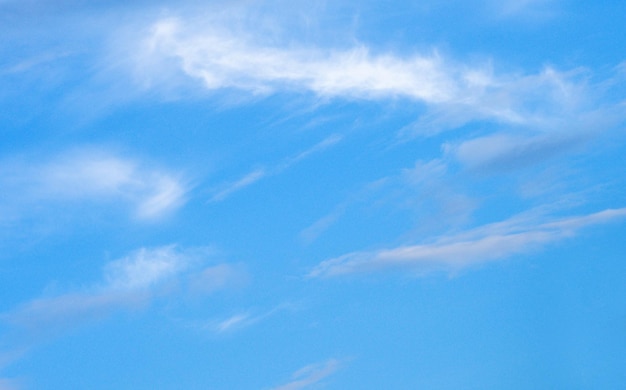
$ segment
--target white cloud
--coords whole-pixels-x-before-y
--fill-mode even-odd
[[[237,314],[230,317],[216,324],[215,329],[218,333],[221,333],[232,329],[235,327],[242,327],[255,321],[249,317],[251,316],[246,313],[243,314]]]
[[[242,189],[251,185],[265,177],[267,173],[264,169],[256,169],[245,175],[238,180],[232,183],[227,184],[224,189],[215,194],[210,200],[212,202],[222,201],[232,194]]]
[[[413,167],[400,170],[398,174],[385,177],[366,184],[360,189],[335,206],[331,211],[302,230],[299,235],[304,243],[309,244],[314,241],[334,224],[347,214],[352,213],[358,208],[365,208],[371,210],[373,204],[379,209],[391,207],[406,217],[421,221],[410,234],[431,234],[436,231],[441,232],[443,228],[447,230],[465,222],[476,208],[476,202],[464,193],[465,189],[458,182],[453,173],[448,172],[449,168],[444,159],[435,159],[427,161],[418,160]]]
[[[336,206],[334,210],[324,216],[320,218],[312,224],[307,227],[300,232],[300,238],[306,243],[311,243],[327,230],[346,212],[347,206],[347,202]]]
[[[100,202],[121,201],[135,208],[134,214],[141,219],[153,219],[164,215],[180,206],[184,201],[187,190],[181,180],[172,174],[144,166],[137,161],[100,150],[89,149],[68,152],[44,161],[6,161],[0,165],[0,182],[4,189],[4,195],[0,205],[12,209],[14,213],[27,212],[32,209],[29,205],[35,204],[40,208],[55,202]]]
[[[181,250],[174,245],[154,248],[142,248],[122,258],[107,263],[103,268],[102,280],[84,288],[63,294],[37,298],[23,304],[14,310],[0,315],[1,321],[36,332],[47,332],[74,326],[88,320],[102,317],[117,309],[142,307],[149,303],[158,295],[180,291],[177,286],[188,287],[190,293],[196,293],[198,278],[202,277],[205,282],[214,283],[214,286],[204,286],[207,290],[214,291],[226,287],[229,281],[236,280],[237,268],[230,269],[231,265],[221,264],[210,266],[222,271],[227,276],[219,275],[207,279],[205,274],[210,268],[201,268],[209,252],[202,249]]]
[[[34,185],[38,186],[43,194],[61,198],[81,198],[93,196],[119,195],[123,193],[126,187],[132,186],[136,181],[134,177],[137,167],[133,162],[113,156],[93,154],[89,152],[81,152],[61,157],[35,168],[31,168],[37,181]]]
[[[179,206],[183,203],[186,191],[180,181],[173,177],[163,174],[157,174],[150,177],[152,182],[150,185],[151,189],[146,196],[139,200],[137,207],[137,215],[143,219],[148,219],[158,217]]]
[[[542,161],[559,154],[582,142],[585,138],[580,134],[567,134],[547,135],[543,134],[531,136],[526,136],[511,134],[496,134],[480,137],[463,142],[457,145],[446,145],[446,151],[454,155],[459,162],[471,169],[503,169],[520,167]]]
[[[203,267],[212,252],[205,248],[197,248],[182,250],[173,245],[154,248],[142,248],[122,258],[107,263],[103,268],[102,279],[84,287],[60,294],[49,294],[30,300],[7,312],[0,313],[0,321],[7,330],[2,340],[3,347],[13,348],[4,352],[0,350],[0,368],[13,363],[21,358],[40,343],[91,321],[101,320],[121,310],[137,310],[146,308],[157,299],[184,293],[195,294],[205,294],[229,287],[233,283],[238,284],[247,275],[242,275],[241,267],[224,264],[217,264],[207,267]],[[254,318],[245,318],[240,326],[260,320],[261,316]],[[236,325],[232,319],[230,324],[224,322],[221,326],[225,330]],[[10,381],[3,383],[0,377],[0,385],[9,385]],[[198,288],[198,283],[202,283],[202,290]]]
[[[115,308],[140,305],[150,300],[156,288],[165,281],[178,275],[185,269],[190,259],[188,254],[179,251],[173,246],[151,249],[142,248],[121,259],[113,261],[105,265],[103,272],[103,281],[81,290],[51,297],[37,298],[22,305],[14,311],[2,315],[2,319],[7,322],[22,325],[28,328],[45,330],[46,327],[59,325],[63,328],[73,322],[100,316]]]
[[[46,65],[50,63],[66,57],[71,54],[68,52],[50,52],[46,53],[22,60],[18,62],[8,66],[0,68],[0,76],[17,74],[31,71],[39,68],[43,65]]]
[[[339,143],[343,138],[339,135],[333,134],[306,150],[286,159],[281,163],[269,168],[259,168],[253,170],[234,182],[225,185],[214,195],[210,198],[209,202],[217,202],[225,199],[234,193],[256,183],[262,179],[279,174],[290,168],[294,165],[316,153],[321,152]]]
[[[207,331],[218,335],[243,329],[258,323],[286,310],[290,310],[294,308],[293,304],[288,303],[278,305],[270,309],[267,309],[263,311],[251,309],[239,312],[228,316],[224,318],[201,321],[188,321],[189,327],[203,332]]]
[[[575,149],[582,149],[588,141],[609,130],[618,128],[624,121],[625,116],[622,103],[602,106],[576,113],[557,110],[553,113],[562,112],[562,117],[545,115],[540,119],[533,120],[533,130],[508,129],[504,130],[500,129],[492,134],[477,137],[459,142],[444,144],[444,151],[470,169],[497,169],[516,168],[534,164]]]
[[[321,152],[337,144],[342,141],[343,137],[338,134],[332,134],[318,143],[314,145],[308,149],[290,158],[284,163],[280,166],[278,170],[284,170],[316,153]]]
[[[27,330],[36,337],[58,331],[81,324],[86,321],[103,317],[110,313],[112,309],[139,307],[148,301],[150,295],[143,292],[123,292],[110,290],[112,291],[95,291],[70,293],[52,297],[36,298],[22,305],[13,311],[1,315],[0,319],[4,322],[11,324],[22,330]]]
[[[292,380],[285,384],[274,388],[271,390],[296,390],[308,388],[320,382],[324,379],[333,374],[340,368],[340,362],[335,359],[331,359],[325,362],[307,366],[295,372],[292,376]]]
[[[108,263],[105,268],[106,289],[122,290],[137,289],[150,287],[182,272],[189,266],[189,260],[187,255],[177,252],[174,246],[167,246],[154,249],[149,249],[143,248],[124,258]]]
[[[556,4],[560,1],[556,0],[489,0],[488,4],[496,10],[497,15],[501,17],[524,16],[531,16],[545,18],[551,15],[555,12]]]
[[[328,277],[348,274],[374,272],[395,269],[405,269],[417,272],[422,272],[435,269],[458,270],[472,265],[505,258],[517,254],[538,249],[550,243],[573,235],[580,229],[586,226],[608,222],[615,219],[626,217],[626,208],[620,209],[609,209],[589,215],[549,220],[538,220],[538,216],[520,215],[502,222],[486,225],[457,235],[441,237],[433,243],[428,244],[405,246],[371,252],[357,252],[321,262],[309,273],[309,277]]]
[[[392,53],[378,53],[362,44],[346,49],[335,49],[311,47],[295,44],[271,44],[257,36],[265,36],[248,25],[242,28],[240,24],[212,17],[195,19],[170,18],[160,20],[153,24],[135,55],[136,64],[152,64],[141,76],[151,78],[151,85],[167,84],[170,79],[165,73],[177,69],[191,79],[200,81],[207,90],[234,89],[257,95],[265,95],[278,92],[306,92],[325,98],[366,99],[375,100],[400,98],[413,100],[428,107],[428,114],[404,130],[405,137],[419,133],[435,133],[476,120],[489,120],[513,126],[528,126],[543,128],[552,128],[565,118],[568,123],[586,109],[587,100],[592,99],[587,92],[586,75],[580,70],[561,72],[549,66],[534,74],[509,73],[497,74],[489,61],[469,65],[453,61],[433,51],[425,54],[400,55]]]
[[[0,314],[0,321],[7,331],[3,336],[2,341],[3,346],[12,346],[12,350],[4,353],[0,352],[0,368],[21,358],[31,349],[41,342],[66,331],[89,322],[103,319],[120,310],[135,310],[147,308],[156,298],[183,292],[196,293],[193,283],[207,268],[202,268],[211,252],[203,248],[183,250],[171,245],[154,248],[142,248],[123,257],[105,264],[102,271],[102,279],[78,288],[71,289],[64,293],[47,293],[23,303],[13,309]],[[235,279],[236,269],[229,272],[230,277],[222,281],[218,277],[204,281],[214,283],[214,286],[205,286],[203,293],[228,287],[228,282]],[[219,264],[211,266],[226,270],[230,268],[229,264]]]
[[[215,24],[215,20],[208,20],[198,31],[188,27],[190,22],[173,18],[159,21],[152,26],[151,33],[147,38],[143,60],[151,58],[158,62],[162,58],[174,58],[178,60],[183,71],[190,76],[201,80],[207,89],[231,88],[242,89],[255,93],[264,94],[279,89],[303,88],[323,96],[400,96],[407,95],[414,98],[431,101],[448,100],[452,91],[443,86],[455,87],[447,75],[441,71],[441,59],[435,54],[428,56],[418,56],[401,61],[391,56],[372,56],[364,46],[347,51],[326,52],[313,49],[284,49],[260,46],[248,41],[244,35],[237,36]]]
[[[219,264],[204,268],[190,276],[189,281],[189,288],[192,293],[197,294],[207,294],[231,286],[236,287],[245,285],[248,281],[248,274],[245,268],[239,264]]]

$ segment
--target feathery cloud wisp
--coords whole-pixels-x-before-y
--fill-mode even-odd
[[[80,290],[49,297],[36,298],[7,313],[0,315],[0,319],[4,322],[35,331],[47,331],[51,329],[71,327],[88,319],[100,317],[116,309],[140,307],[148,303],[159,294],[174,291],[170,288],[181,284],[188,285],[190,292],[197,293],[197,284],[201,282],[206,292],[224,288],[228,282],[236,279],[233,275],[241,271],[227,264],[223,264],[202,268],[202,264],[206,261],[206,251],[190,250],[181,250],[171,245],[154,248],[142,248],[131,253],[127,256],[107,263],[103,268],[103,276],[102,281]],[[211,278],[202,277],[207,271],[218,266],[222,271],[219,275],[215,275]],[[214,286],[206,285],[213,282]]]
[[[294,390],[305,389],[316,384],[336,372],[340,367],[340,362],[335,359],[331,359],[325,362],[307,366],[295,372],[292,376],[292,381],[283,385],[273,388],[273,390]]]
[[[4,188],[3,201],[8,204],[2,206],[13,208],[13,214],[27,209],[24,204],[34,203],[40,205],[44,205],[54,202],[78,202],[82,201],[103,202],[114,200],[120,200],[133,206],[137,217],[146,220],[157,218],[179,207],[184,201],[187,190],[179,178],[162,171],[145,167],[133,160],[98,150],[81,150],[63,154],[42,162],[6,162],[0,166],[0,182]]]
[[[441,237],[432,244],[405,246],[371,252],[355,252],[321,262],[309,273],[309,277],[328,277],[349,274],[374,272],[395,269],[406,269],[416,271],[426,271],[435,269],[456,270],[477,264],[505,258],[520,253],[540,248],[550,243],[573,235],[580,229],[586,226],[603,223],[626,217],[626,208],[610,209],[588,215],[543,221],[529,220],[514,218],[498,223],[486,225],[457,235]]]
[[[151,79],[150,85],[157,86],[170,80],[164,73],[174,70],[200,82],[207,90],[234,89],[258,95],[265,95],[278,92],[304,92],[327,98],[361,99],[374,100],[401,98],[418,102],[427,106],[430,112],[405,130],[404,135],[409,136],[415,133],[435,133],[476,120],[488,120],[515,126],[528,125],[552,128],[556,119],[576,117],[580,112],[585,110],[586,86],[584,75],[581,71],[564,72],[548,67],[534,74],[497,74],[489,62],[471,65],[457,63],[433,51],[427,54],[399,55],[392,53],[376,53],[364,44],[348,49],[336,49],[309,47],[294,45],[269,45],[254,37],[255,28],[250,26],[238,30],[215,18],[208,17],[201,23],[189,19],[175,18],[161,19],[154,23],[135,53],[136,67],[148,63],[153,65],[141,75]]]
[[[286,159],[281,163],[269,168],[259,168],[253,170],[234,182],[228,183],[219,191],[210,198],[209,202],[217,202],[225,199],[234,193],[256,183],[261,180],[270,176],[277,175],[292,167],[294,165],[316,153],[321,152],[333,146],[341,141],[342,137],[336,134],[333,134],[306,150]]]

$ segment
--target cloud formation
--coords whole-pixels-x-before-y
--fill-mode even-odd
[[[178,71],[190,78],[199,81],[208,90],[234,89],[261,96],[279,92],[311,93],[322,98],[339,98],[363,100],[406,99],[425,104],[429,113],[404,130],[404,135],[430,134],[457,127],[474,120],[487,120],[514,126],[528,126],[553,129],[557,121],[578,116],[583,111],[587,110],[586,73],[580,69],[564,72],[548,66],[535,74],[507,73],[496,74],[490,60],[474,64],[463,64],[444,57],[435,50],[425,54],[400,55],[392,53],[379,53],[363,44],[345,49],[338,49],[279,44],[272,45],[255,37],[255,29],[250,27],[234,29],[216,18],[206,17],[200,22],[194,19],[173,17],[159,20],[153,24],[135,54],[136,66],[148,63],[153,65],[141,76],[150,78],[150,85],[166,84],[171,78],[165,73]]]
[[[248,310],[236,313],[226,318],[215,320],[206,321],[200,324],[194,324],[193,327],[204,331],[209,331],[218,334],[229,332],[245,328],[265,320],[283,311],[294,308],[292,304],[281,304],[263,311],[253,310]]]
[[[99,150],[77,150],[58,155],[46,161],[33,162],[29,161],[6,161],[0,164],[0,182],[5,191],[0,200],[0,206],[12,209],[13,213],[26,212],[29,204],[35,204],[39,207],[56,202],[76,203],[81,202],[123,202],[131,205],[137,218],[147,220],[158,218],[174,210],[184,203],[187,189],[181,179],[170,173],[145,166],[134,160]]]
[[[102,280],[82,289],[58,295],[37,298],[23,304],[14,310],[0,315],[0,320],[18,327],[36,332],[46,332],[57,328],[62,329],[79,324],[86,320],[102,317],[115,310],[125,308],[129,309],[142,307],[150,303],[153,298],[173,291],[182,286],[186,288],[192,293],[202,293],[226,287],[229,281],[236,279],[232,276],[238,272],[237,268],[228,264],[205,266],[208,251],[194,249],[182,250],[173,245],[153,248],[141,248],[122,258],[107,263],[103,268]],[[220,269],[221,273],[215,274],[216,267]]]
[[[477,264],[506,258],[516,254],[539,249],[550,243],[575,235],[578,230],[586,226],[604,223],[617,219],[626,217],[626,208],[610,209],[588,215],[541,221],[522,214],[499,223],[489,224],[454,236],[444,236],[429,244],[405,246],[370,252],[355,252],[321,262],[309,272],[309,277],[330,277],[349,274],[367,273],[400,269],[417,272],[441,269],[453,271]]]
[[[308,158],[312,155],[323,151],[333,146],[341,141],[342,137],[336,134],[333,134],[308,149],[286,159],[279,164],[268,168],[258,168],[253,170],[234,182],[226,184],[209,199],[209,202],[218,202],[224,200],[234,193],[256,183],[261,180],[270,176],[277,175],[292,167],[294,165]]]
[[[316,384],[336,372],[340,367],[340,362],[335,359],[331,359],[325,362],[311,365],[304,367],[293,374],[291,381],[283,385],[274,388],[271,390],[296,390],[305,389]]]
[[[417,57],[401,61],[391,56],[373,56],[363,47],[347,51],[328,52],[312,49],[286,49],[260,46],[247,40],[245,36],[238,36],[210,24],[199,30],[183,27],[188,24],[180,19],[171,18],[156,22],[145,42],[145,55],[157,61],[161,58],[175,58],[186,74],[202,81],[207,89],[233,88],[245,90],[257,94],[266,94],[277,90],[304,89],[323,96],[385,97],[392,96],[407,96],[421,100],[434,101],[448,100],[454,86],[445,73],[440,71],[441,59],[436,55]]]

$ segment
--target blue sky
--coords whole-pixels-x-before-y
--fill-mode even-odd
[[[183,1],[157,2],[0,0],[0,389],[439,389],[616,388],[626,381],[626,263],[626,191],[624,169],[626,106],[625,3],[617,1],[587,2],[559,0],[403,1]]]

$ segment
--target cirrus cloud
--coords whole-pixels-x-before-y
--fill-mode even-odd
[[[309,277],[330,277],[342,275],[386,271],[396,269],[401,269],[418,272],[440,269],[454,271],[478,264],[506,258],[517,254],[539,249],[550,243],[575,235],[578,230],[587,226],[604,223],[626,217],[626,208],[610,209],[586,215],[557,219],[540,220],[522,214],[501,222],[485,225],[460,234],[440,237],[432,243],[404,246],[370,252],[355,252],[321,262],[309,272]]]
[[[28,214],[30,209],[36,208],[41,209],[56,203],[77,204],[81,202],[104,203],[112,202],[129,204],[133,209],[133,215],[142,220],[152,220],[163,216],[174,210],[183,204],[188,190],[183,180],[176,175],[159,169],[148,167],[138,161],[102,150],[88,148],[65,152],[45,160],[23,159],[6,160],[0,164],[0,183],[5,190],[0,199],[0,208],[6,208],[19,219],[21,214]]]

